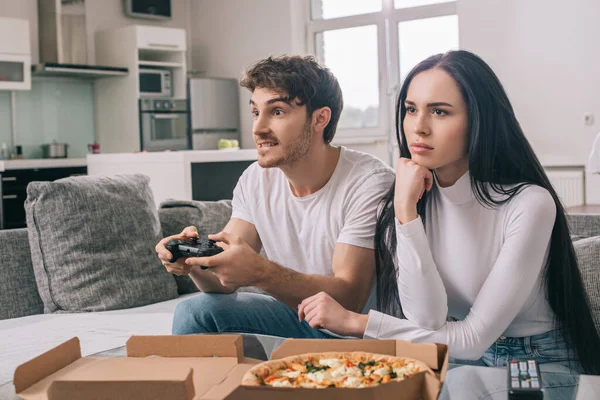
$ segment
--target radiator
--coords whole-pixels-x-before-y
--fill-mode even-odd
[[[585,192],[584,188],[585,182],[584,176],[585,172],[583,169],[547,169],[546,172],[551,183],[556,191],[564,206],[567,207],[581,206],[585,204]]]

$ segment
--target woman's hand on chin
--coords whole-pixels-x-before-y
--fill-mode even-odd
[[[306,299],[298,306],[298,316],[300,321],[305,320],[312,328],[319,329],[325,329],[342,336],[346,336],[363,337],[368,320],[368,315],[355,313],[346,309],[329,295],[325,292],[321,292]]]
[[[395,216],[401,224],[407,223],[417,218],[417,204],[424,192],[430,190],[433,184],[433,175],[431,171],[408,158],[400,158],[397,164],[394,200]]]

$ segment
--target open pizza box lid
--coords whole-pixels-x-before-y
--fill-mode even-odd
[[[87,399],[126,399],[135,400],[170,399],[179,400],[206,399],[205,395],[210,392],[211,400],[223,399],[238,386],[245,372],[260,361],[243,357],[243,340],[241,335],[189,335],[185,336],[132,336],[126,343],[127,357],[81,357],[80,340],[76,337],[17,367],[14,376],[14,384],[17,395],[24,400]]]
[[[448,345],[432,343],[419,344],[397,340],[366,340],[306,339],[288,339],[271,353],[271,360],[280,359],[286,357],[305,353],[337,351],[344,352],[361,351],[373,353],[407,357],[422,361],[434,371],[435,377],[429,373],[420,373],[402,382],[393,382],[371,388],[363,388],[359,389],[347,388],[308,389],[298,388],[252,387],[240,386],[227,396],[227,400],[269,400],[284,399],[289,400],[304,399],[319,400],[323,399],[340,400],[362,400],[391,398],[399,400],[418,399],[433,400],[438,398],[448,366]]]

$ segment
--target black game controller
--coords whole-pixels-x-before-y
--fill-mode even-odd
[[[172,240],[167,243],[165,247],[171,253],[173,258],[168,261],[172,264],[182,257],[206,257],[215,255],[220,253],[224,250],[221,247],[217,246],[215,241],[209,240],[202,240],[196,237],[192,238],[179,240]],[[208,268],[201,266],[200,268],[204,270]]]

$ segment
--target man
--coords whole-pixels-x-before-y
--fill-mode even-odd
[[[168,271],[178,275],[189,274],[202,293],[179,304],[174,313],[173,334],[230,332],[264,334],[286,337],[321,338],[329,336],[319,330],[318,319],[311,326],[305,321],[300,322],[297,307],[306,298],[325,291],[348,309],[362,311],[373,287],[375,269],[374,240],[377,206],[394,179],[393,170],[380,160],[367,154],[331,145],[343,105],[341,90],[334,75],[311,57],[281,56],[260,61],[247,70],[240,84],[251,91],[250,109],[254,118],[253,135],[258,151],[258,161],[244,172],[235,188],[232,203],[232,217],[222,232],[209,236],[225,249],[216,256],[181,259],[171,265],[168,261],[170,254],[164,246],[171,239],[197,236],[195,227],[188,227],[179,235],[166,238],[157,245],[156,251]],[[253,286],[269,294],[236,293],[236,289],[243,286]],[[268,259],[259,254],[262,247]]]

